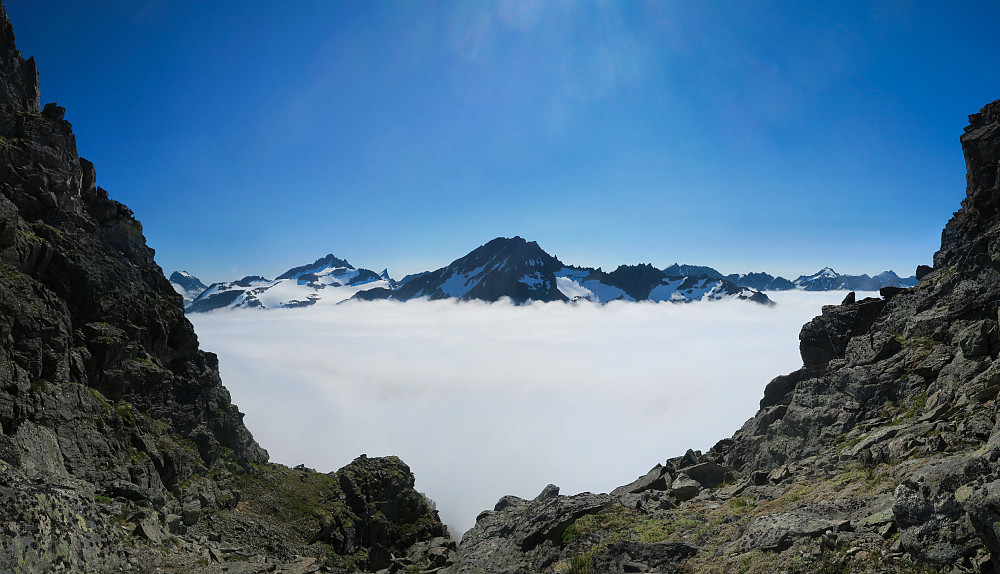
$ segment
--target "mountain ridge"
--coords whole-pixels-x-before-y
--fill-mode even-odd
[[[329,254],[311,263],[291,268],[272,280],[261,276],[248,276],[236,281],[214,283],[207,287],[187,304],[186,311],[191,313],[206,312],[223,308],[302,308],[322,303],[335,304],[347,299],[362,291],[373,289],[394,289],[397,283],[389,277],[386,269],[381,274],[368,269],[354,267],[346,260]]]
[[[673,264],[659,271],[649,263],[634,265],[620,265],[613,271],[564,264],[534,243],[515,236],[511,238],[495,238],[442,268],[408,275],[399,281],[392,280],[386,269],[377,277],[387,283],[370,284],[347,297],[336,295],[336,303],[348,298],[367,301],[389,299],[403,301],[422,298],[496,301],[505,298],[517,303],[532,301],[573,301],[586,300],[601,302],[618,299],[638,301],[644,300],[688,302],[700,298],[714,299],[728,297],[742,298],[768,304],[769,298],[756,291],[807,290],[812,291],[835,290],[877,291],[884,287],[908,287],[916,284],[916,277],[901,278],[890,270],[876,275],[842,275],[827,267],[811,275],[802,275],[793,281],[763,273],[736,274],[724,275],[711,267]],[[247,279],[214,284],[204,289],[206,297],[195,296],[187,303],[189,312],[204,312],[227,307],[271,308],[259,302],[258,294],[284,279],[291,279],[311,268],[335,262],[340,266],[352,268],[349,263],[330,254],[312,263],[293,268],[273,280],[253,275],[256,285]],[[540,263],[537,269],[507,270],[502,274],[486,271],[483,255],[496,252],[503,245],[523,247],[532,255],[524,261],[535,260]],[[313,304],[327,293],[313,293],[281,306],[299,307]],[[374,271],[361,270],[365,284],[376,280]],[[579,281],[590,281],[598,293],[583,286]],[[516,249],[505,249],[505,259],[515,256]],[[250,296],[246,297],[235,290],[242,286]],[[482,270],[470,264],[476,261],[483,264]],[[544,280],[533,273],[549,274]],[[545,289],[530,288],[545,283]],[[639,280],[637,274],[645,274],[645,279]],[[200,303],[192,306],[193,301],[200,298]],[[662,287],[671,284],[675,289]]]

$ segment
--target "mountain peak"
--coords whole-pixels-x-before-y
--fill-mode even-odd
[[[318,259],[313,263],[292,268],[276,278],[277,280],[294,278],[301,275],[309,273],[315,273],[324,269],[339,268],[355,269],[348,261],[338,258],[332,254],[328,254]]]
[[[675,263],[663,269],[663,271],[667,276],[674,277],[699,276],[704,276],[710,278],[721,278],[724,276],[713,267]]]
[[[543,301],[566,300],[565,296],[556,288],[555,272],[565,267],[560,261],[546,252],[534,241],[529,242],[518,235],[511,238],[500,237],[493,239],[443,268],[403,282],[398,292],[393,294],[393,298],[403,300],[422,297],[437,299],[446,298],[473,299],[495,301],[502,297],[508,297],[517,302],[532,300]]]

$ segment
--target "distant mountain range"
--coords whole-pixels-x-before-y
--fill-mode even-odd
[[[257,308],[266,309],[304,307],[320,303],[335,304],[351,297],[361,291],[372,289],[396,289],[396,283],[388,275],[387,270],[379,273],[366,269],[357,269],[347,261],[330,254],[310,264],[293,268],[274,279],[267,279],[261,276],[248,276],[236,281],[215,283],[205,289],[186,306],[186,312],[204,312],[222,308]],[[171,275],[171,282],[176,290],[183,295],[184,285],[173,281],[176,273]]]
[[[187,312],[203,312],[224,308],[285,308],[337,304],[348,299],[406,301],[419,298],[495,301],[506,298],[516,303],[557,301],[605,303],[616,300],[685,302],[726,299],[746,300],[768,305],[773,303],[763,291],[799,289],[810,291],[841,290],[877,290],[885,286],[908,287],[916,284],[915,277],[901,278],[889,270],[873,277],[842,275],[827,267],[812,275],[799,277],[793,281],[763,273],[724,275],[711,267],[674,264],[662,270],[648,264],[622,265],[608,273],[601,269],[566,265],[539,247],[537,243],[514,237],[495,239],[437,270],[408,275],[398,282],[390,277],[387,270],[377,273],[368,269],[359,269],[331,254],[310,264],[292,268],[275,279],[253,276],[207,286],[187,272],[175,272],[169,277],[174,289],[184,297]]]

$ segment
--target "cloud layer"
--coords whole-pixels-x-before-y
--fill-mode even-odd
[[[800,366],[796,336],[802,324],[819,313],[821,305],[840,302],[844,293],[779,292],[772,295],[779,304],[772,308],[735,301],[684,305],[641,303],[574,306],[558,303],[524,306],[436,301],[347,303],[330,309],[218,312],[192,317],[204,349],[218,353],[223,378],[258,441],[271,453],[272,460],[290,465],[302,463],[322,471],[336,470],[360,454],[400,456],[416,474],[418,488],[437,502],[442,518],[456,537],[473,525],[476,515],[506,493],[532,498],[548,483],[558,484],[566,494],[584,491],[605,492],[642,474],[658,462],[691,448],[705,450],[732,433],[754,413],[767,381]]]

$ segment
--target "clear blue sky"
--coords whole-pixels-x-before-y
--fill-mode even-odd
[[[43,102],[58,101],[75,127],[80,154],[96,163],[99,184],[135,211],[164,271],[184,268],[210,282],[254,273],[271,276],[331,252],[359,266],[389,270],[395,276],[441,266],[496,236],[525,236],[568,263],[609,267],[624,263],[704,263],[725,272],[764,270],[793,277],[829,265],[842,272],[874,273],[890,267],[905,276],[938,249],[941,229],[964,195],[964,165],[958,139],[969,115],[1000,96],[1000,8],[996,2],[772,2],[380,1],[6,0],[20,50],[38,61]]]

